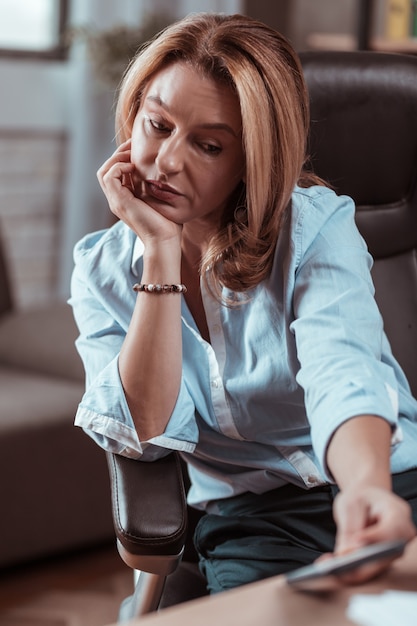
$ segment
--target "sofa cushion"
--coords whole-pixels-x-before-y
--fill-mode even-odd
[[[59,379],[11,367],[0,366],[0,437],[6,432],[14,430],[22,430],[29,435],[30,431],[45,425],[64,422],[72,425],[78,405],[83,393],[83,385],[80,381]]]
[[[55,377],[67,378],[84,381],[84,374],[82,364],[74,345],[78,332],[70,306],[64,302],[55,302],[46,307],[20,311],[12,311],[0,317],[0,364],[12,366]]]
[[[114,540],[108,473],[105,454],[82,430],[73,425],[74,415],[83,390],[83,383],[31,373],[12,367],[0,367],[0,500],[2,504],[0,519],[0,535],[3,539],[0,554],[0,569],[9,566]]]

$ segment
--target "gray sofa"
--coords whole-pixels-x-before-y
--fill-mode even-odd
[[[74,346],[77,331],[70,307],[62,301],[40,308],[18,312],[13,307],[7,269],[0,241],[0,499],[1,503],[0,526],[0,568],[100,544],[114,539],[109,490],[109,482],[105,454],[79,429],[73,426],[75,410],[83,392],[83,372],[80,360]]]

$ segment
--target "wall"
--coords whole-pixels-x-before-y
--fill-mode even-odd
[[[246,13],[264,21],[284,34],[291,42],[297,51],[309,49],[309,38],[312,33],[340,33],[350,35],[355,35],[357,27],[359,0],[277,0],[273,2],[268,2],[261,0],[245,0],[244,4]]]
[[[293,44],[298,51],[309,49],[309,36],[313,33],[337,33],[345,35],[356,35],[358,24],[358,16],[359,0],[297,0],[297,3],[292,3],[291,12],[291,24],[289,34]]]
[[[45,64],[20,60],[3,58],[0,62],[0,83],[3,87],[0,102],[0,224],[11,274],[15,303],[20,308],[55,298],[59,259],[60,217],[62,213],[62,195],[66,148],[66,128],[65,73],[63,64],[49,61]]]
[[[74,243],[87,232],[107,226],[111,217],[96,179],[96,170],[114,148],[112,111],[114,94],[96,80],[82,42],[76,42],[67,62],[29,61],[0,58],[0,83],[3,89],[0,104],[0,225],[6,249],[16,305],[23,308],[68,296]],[[171,15],[180,17],[191,11],[208,10],[231,12],[239,11],[241,0],[70,0],[71,25],[89,25],[100,31],[124,23],[135,26],[149,13],[168,9]]]
[[[0,131],[0,219],[16,306],[22,308],[54,299],[58,275],[58,269],[60,230],[60,218],[62,207],[62,188],[64,177],[66,138],[61,131],[25,130],[14,128]]]

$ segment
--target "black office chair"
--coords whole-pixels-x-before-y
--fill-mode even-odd
[[[311,99],[311,124],[310,143],[311,165],[316,173],[330,182],[336,191],[352,196],[357,206],[357,223],[375,260],[373,271],[377,299],[394,353],[407,374],[413,393],[417,395],[417,57],[366,52],[306,52],[301,55]],[[129,566],[142,572],[132,601],[126,609],[125,618],[157,609],[162,594],[161,606],[187,600],[205,592],[204,585],[196,564],[184,557],[179,567],[187,542],[187,511],[182,467],[178,455],[174,453],[156,463],[143,463],[108,454],[111,481],[115,527],[121,556]],[[168,576],[166,590],[162,596],[166,576]]]

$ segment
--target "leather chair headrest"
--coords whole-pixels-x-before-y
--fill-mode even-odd
[[[311,125],[309,151],[314,171],[328,180],[337,192],[350,195],[356,201],[358,225],[375,258],[390,256],[417,247],[417,57],[371,52],[306,52],[300,54],[310,94],[311,106]]]

